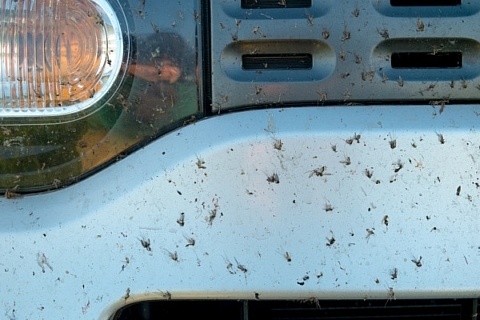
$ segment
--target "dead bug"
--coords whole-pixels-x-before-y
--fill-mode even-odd
[[[456,196],[460,196],[461,190],[461,186],[458,186],[456,190]]]
[[[186,126],[194,123],[198,120],[197,119],[193,114],[191,117],[185,120],[184,119],[183,126]]]
[[[280,151],[281,149],[282,151],[283,143],[281,140],[282,139],[275,139],[274,142],[273,146],[275,147],[273,148]]]
[[[360,13],[360,10],[357,8],[355,8],[352,13],[353,16],[355,17],[359,17]]]
[[[325,212],[329,212],[333,211],[334,208],[333,207],[330,203],[325,203],[324,208]]]
[[[187,239],[187,245],[186,243],[185,247],[194,246],[196,242],[194,238],[190,237],[185,237],[186,241]]]
[[[129,300],[131,290],[129,289],[131,288],[127,288],[124,297],[125,303],[127,300],[128,298]]]
[[[389,39],[389,34],[388,30],[384,28],[384,29],[381,30],[377,29],[377,33],[384,39],[387,40],[385,39]]]
[[[341,41],[344,42],[350,39],[351,39],[351,35],[350,30],[349,32],[346,25],[342,34],[342,36]]]
[[[388,215],[384,215],[384,217],[382,219],[382,224],[383,224],[388,227],[389,223],[389,217]]]
[[[419,32],[423,32],[425,27],[425,26],[423,22],[419,17],[417,20],[417,26],[416,30]]]
[[[362,57],[360,55],[356,54],[355,55],[355,62],[356,64],[360,64],[362,61]]]
[[[7,199],[13,199],[20,198],[21,196],[21,194],[13,191],[11,191],[7,189],[4,194],[4,197]]]
[[[404,165],[399,159],[394,165],[394,172],[397,173],[404,167]]]
[[[211,226],[212,225],[214,220],[215,220],[217,213],[217,209],[215,208],[209,211],[209,216],[207,218],[208,224]]]
[[[178,258],[179,260],[178,256],[177,251],[171,252],[167,250],[166,250],[169,256],[173,261],[178,262]]]
[[[165,291],[165,292],[160,291],[161,294],[164,299],[171,300],[172,296],[170,292],[169,291]]]
[[[391,149],[395,149],[397,145],[397,143],[396,139],[392,139],[389,141],[390,147]]]
[[[284,256],[284,258],[288,261],[286,262],[291,262],[292,260],[291,256],[289,252],[285,252],[283,256]]]
[[[398,270],[397,268],[393,268],[395,269],[391,270],[390,274],[390,278],[393,280],[397,279],[398,275]]]
[[[385,304],[386,307],[386,305],[389,301],[396,300],[395,297],[394,288],[392,287],[388,287],[387,296],[387,300]]]
[[[345,157],[345,159],[340,161],[339,162],[347,166],[349,166],[351,164],[351,160],[349,156]]]
[[[360,141],[361,135],[355,133],[353,137],[346,139],[345,142],[350,145],[352,145],[354,141],[357,141],[355,142],[360,143]]]
[[[368,228],[366,229],[367,233],[366,237],[367,241],[370,237],[371,236],[375,234],[375,228]]]
[[[43,253],[38,252],[37,255],[37,263],[41,268],[42,269],[42,273],[45,273],[45,266],[49,268],[52,272],[54,270],[48,261],[48,260],[45,254]]]
[[[233,265],[230,261],[226,260],[227,264],[226,269],[227,267],[228,272],[231,274],[236,274],[236,273],[233,269]]]
[[[333,152],[337,152],[337,146],[335,145],[331,145],[331,148]]]
[[[445,140],[443,134],[439,133],[437,133],[437,135],[438,139],[441,144],[445,144]]]
[[[322,106],[327,99],[327,95],[326,93],[317,91],[317,93],[319,96],[319,102],[322,102]]]
[[[322,36],[324,40],[327,40],[330,36],[330,34],[328,29],[324,28],[323,27]]]
[[[336,239],[332,236],[331,238],[326,238],[327,240],[326,246],[330,247],[335,243]]]
[[[127,257],[125,257],[125,261],[124,259],[121,269],[121,272],[125,270],[125,269],[128,265],[130,263],[130,259]]]
[[[423,263],[422,265],[422,256],[421,256],[417,259],[415,258],[411,260],[417,267],[422,267]]]
[[[237,262],[237,267],[241,272],[246,273],[248,272],[248,269],[243,265],[238,262],[236,258],[235,257],[236,264]]]
[[[181,214],[180,212],[180,217],[175,221],[182,227],[183,227],[185,223],[184,217],[185,215],[183,211]]]
[[[313,15],[312,15],[307,11],[305,11],[305,15],[307,19],[307,23],[311,26],[314,26],[314,19]]]
[[[404,85],[404,82],[402,78],[401,77],[400,75],[397,80],[398,85],[401,87],[405,86]]]
[[[272,175],[268,176],[266,180],[268,181],[266,182],[272,183],[279,184],[279,177],[277,173],[273,173]]]
[[[330,175],[330,174],[325,172],[326,170],[326,166],[322,166],[320,167],[315,169],[311,171],[310,172],[309,178],[313,176],[314,175],[318,177],[322,177],[326,175]]]
[[[373,171],[370,171],[367,167],[364,172],[368,179],[369,177],[369,179],[372,178],[373,174]]]
[[[346,54],[347,54],[344,48],[342,48],[339,54],[341,60],[344,61],[346,60]]]
[[[206,169],[205,162],[202,158],[198,157],[197,158],[196,165],[198,169]]]
[[[354,132],[353,137],[349,138],[346,140],[345,141],[346,143],[350,145],[355,141],[358,143],[360,143],[360,139],[362,136],[356,133],[355,134]]]
[[[151,244],[150,239],[144,238],[138,240],[141,242],[142,247],[146,249],[148,251],[152,251],[151,246]]]

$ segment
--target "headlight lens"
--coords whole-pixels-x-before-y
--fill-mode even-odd
[[[23,117],[48,117],[55,116],[64,121],[72,118],[64,115],[85,114],[86,109],[93,108],[98,100],[102,98],[109,89],[118,75],[121,65],[123,45],[119,22],[110,5],[103,0],[67,0],[57,1],[41,0],[7,1],[3,0],[0,4],[0,22],[2,26],[0,33],[0,94],[1,100],[0,117],[16,118]]]
[[[0,0],[0,121],[0,192],[7,195],[46,190],[67,185],[119,158],[126,153],[202,114],[199,99],[199,88],[197,60],[200,54],[197,48],[201,40],[197,35],[199,23],[199,1],[180,2],[163,0],[151,1],[125,0]]]

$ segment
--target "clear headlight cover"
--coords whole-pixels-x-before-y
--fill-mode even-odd
[[[87,109],[93,109],[99,99],[103,98],[118,76],[122,60],[123,48],[122,36],[119,22],[111,6],[104,0],[64,0],[60,1],[38,0],[9,1],[3,0],[0,4],[0,22],[2,27],[0,31],[0,116],[7,118],[34,117],[46,117],[57,116],[61,122],[70,119],[66,115],[76,114]]]
[[[199,4],[195,1],[186,2],[122,0],[0,0],[0,157],[0,191],[8,197],[27,192],[46,190],[67,185],[117,159],[127,152],[200,115],[198,92],[197,46],[199,42],[196,31],[199,23]]]

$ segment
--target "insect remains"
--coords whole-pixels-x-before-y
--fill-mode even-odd
[[[248,269],[243,265],[238,262],[236,258],[235,257],[236,264],[237,262],[237,267],[241,272],[246,273],[248,272]]]
[[[387,300],[385,304],[385,307],[387,303],[393,300],[397,300],[395,299],[395,295],[393,287],[388,287],[387,296]]]
[[[169,256],[173,261],[178,262],[178,258],[179,260],[178,256],[177,251],[171,252],[167,250],[166,250]]]
[[[392,139],[389,141],[390,147],[391,149],[395,149],[397,145],[396,139]]]
[[[130,292],[131,292],[130,288],[127,288],[125,293],[124,297],[125,303],[130,297]]]
[[[350,30],[349,32],[346,25],[344,28],[343,34],[341,39],[342,41],[343,42],[348,40],[351,39],[351,35]]]
[[[389,39],[389,33],[387,29],[383,29],[381,30],[377,29],[377,33],[384,39],[387,40],[385,39]]]
[[[180,217],[178,218],[176,222],[182,227],[184,226],[185,222],[185,215],[183,211],[181,214],[180,212]]]
[[[382,218],[382,224],[383,224],[388,227],[389,223],[389,217],[390,216],[386,215]]]
[[[352,145],[354,141],[358,143],[360,143],[360,141],[361,135],[355,133],[353,137],[346,139],[345,142],[350,145]]]
[[[206,169],[205,162],[202,158],[197,157],[196,165],[198,169]]]
[[[347,166],[349,166],[351,163],[351,159],[348,155],[346,158],[345,156],[345,159],[339,162]]]
[[[391,279],[393,280],[397,279],[398,275],[398,270],[397,268],[393,268],[395,269],[391,270],[390,275]]]
[[[330,203],[325,203],[324,208],[325,211],[328,212],[334,211],[333,210],[334,208],[333,207]]]
[[[283,142],[279,139],[275,139],[274,142],[274,149],[281,151],[283,146]]]
[[[422,265],[422,256],[421,256],[417,259],[415,258],[411,260],[417,267],[422,267],[423,263]]]
[[[404,165],[399,159],[394,165],[394,172],[397,173],[404,167]]]
[[[42,271],[42,273],[45,273],[45,267],[48,267],[52,272],[53,270],[53,269],[51,265],[50,265],[46,256],[44,253],[39,253],[41,252],[37,253],[37,262],[40,267],[41,267]]]
[[[461,190],[461,186],[458,186],[456,190],[456,196],[460,196]]]
[[[327,40],[330,36],[329,30],[325,28],[324,28],[322,32],[322,36],[324,40]]]
[[[288,261],[286,262],[290,262],[292,261],[291,254],[290,256],[289,252],[285,252],[283,256],[284,256],[284,258]]]
[[[148,251],[152,251],[151,246],[151,244],[150,239],[144,238],[140,239],[139,239],[143,248],[144,248]]]
[[[373,171],[368,170],[370,169],[365,169],[365,170],[364,172],[367,177],[367,178],[371,179],[373,176]]]
[[[267,182],[272,183],[279,184],[279,177],[277,173],[273,173],[273,174],[267,177]]]
[[[439,133],[437,133],[437,135],[438,139],[441,144],[445,144],[445,140],[443,134]]]
[[[185,237],[185,238],[187,242],[187,245],[186,243],[185,247],[194,246],[196,242],[194,238],[190,237]]]
[[[211,226],[217,215],[218,211],[220,207],[218,203],[218,199],[214,198],[213,197],[212,201],[214,208],[209,211],[209,214],[207,218],[206,216],[206,220],[207,220],[209,225]]]
[[[331,238],[326,238],[327,240],[326,246],[330,247],[335,243],[336,239],[332,236]]]
[[[371,236],[375,234],[375,228],[368,228],[366,229],[367,233],[366,238],[368,241],[370,237]]]
[[[311,171],[310,172],[309,178],[313,176],[314,175],[318,177],[322,177],[326,175],[330,175],[330,174],[325,172],[326,170],[326,166],[322,166],[320,167],[315,169]]]
[[[423,22],[419,17],[417,20],[417,29],[415,29],[419,32],[423,32],[425,28],[425,26]]]

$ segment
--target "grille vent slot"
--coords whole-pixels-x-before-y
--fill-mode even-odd
[[[175,301],[169,300],[144,302],[132,304],[118,311],[110,320],[124,320],[173,319],[189,318],[193,309],[197,317],[213,320],[227,319],[231,320],[304,319],[326,319],[330,320],[339,319],[385,319],[394,320],[407,319],[411,320],[420,319],[429,319],[470,320],[474,319],[477,306],[477,299],[452,300],[394,300],[390,301],[382,300],[321,300],[310,299],[303,301],[275,301],[263,300],[245,301],[219,300]]]
[[[395,7],[399,7],[420,6],[454,6],[461,5],[462,0],[408,0],[390,0],[390,4]]]
[[[289,70],[296,69],[294,70],[302,69],[307,70],[312,68],[313,63],[312,54],[259,54],[257,55],[244,55],[242,58],[242,65],[243,69],[248,70]]]
[[[280,8],[307,8],[311,7],[311,0],[254,0],[242,0],[241,7],[245,9],[259,9]]]
[[[416,69],[439,69],[462,68],[462,52],[439,52],[435,53],[429,52],[397,52],[392,54],[391,59],[391,66],[395,69],[407,68]]]

